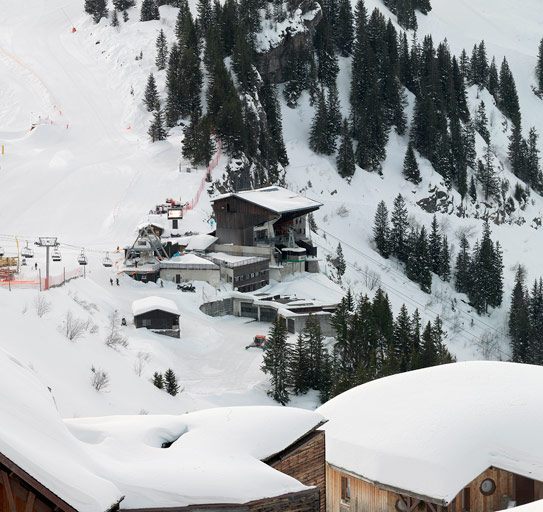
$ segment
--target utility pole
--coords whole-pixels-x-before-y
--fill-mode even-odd
[[[35,244],[46,249],[46,274],[44,290],[49,289],[49,257],[50,247],[56,247],[58,244],[57,237],[39,237],[39,241]]]

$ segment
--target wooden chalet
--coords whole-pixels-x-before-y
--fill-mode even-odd
[[[493,512],[543,499],[543,444],[539,433],[543,430],[543,412],[540,406],[540,391],[543,381],[543,367],[496,362],[469,362],[441,366],[380,379],[343,393],[317,410],[330,420],[324,427],[327,434],[327,511],[335,512]]]
[[[230,244],[249,247],[258,246],[274,246],[280,249],[288,246],[294,242],[308,251],[308,255],[316,255],[316,250],[311,244],[308,238],[306,218],[308,214],[319,209],[323,205],[315,201],[277,186],[272,186],[254,190],[226,194],[213,198],[212,202],[216,223],[216,235],[218,239],[218,244]]]
[[[132,309],[136,328],[146,328],[160,334],[165,334],[174,337],[179,337],[179,319],[180,315],[176,304],[171,300],[155,296],[150,296],[133,302]]]

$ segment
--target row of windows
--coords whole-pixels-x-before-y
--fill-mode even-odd
[[[268,269],[267,269],[256,272],[254,272],[237,276],[235,276],[234,281],[237,282],[247,281],[248,280],[253,279],[260,276],[267,276],[269,271]]]

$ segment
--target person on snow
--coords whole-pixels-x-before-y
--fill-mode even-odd
[[[116,277],[116,285],[119,286],[120,286],[119,281],[118,277],[117,279]]]
[[[127,323],[125,317],[122,317],[121,324],[123,326],[127,326]]]
[[[110,283],[112,287],[113,285],[113,280],[114,279],[110,278]]]

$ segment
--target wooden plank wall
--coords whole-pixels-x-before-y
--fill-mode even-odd
[[[315,512],[325,512],[326,508],[326,490],[325,435],[324,431],[315,431],[306,438],[282,454],[278,460],[273,460],[269,462],[272,467],[296,479],[305,485],[317,487],[319,498]]]
[[[23,484],[21,480],[14,475],[0,469],[0,512],[52,512],[55,510],[54,506],[48,504],[40,498],[34,490]]]

